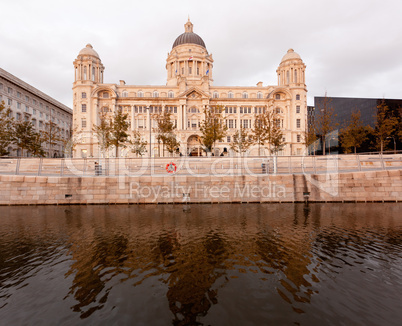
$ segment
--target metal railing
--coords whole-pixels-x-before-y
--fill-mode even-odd
[[[249,174],[253,175],[270,174],[313,174],[379,170],[402,169],[402,154],[389,154],[385,155],[368,153],[358,154],[315,156],[298,156],[230,157],[172,157],[150,158],[26,158],[4,157],[0,159],[0,174],[15,175],[81,177],[92,176],[131,176],[154,175],[205,175],[240,175]],[[167,164],[174,163],[168,170]]]

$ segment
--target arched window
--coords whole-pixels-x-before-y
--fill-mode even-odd
[[[258,99],[262,99],[263,97],[263,95],[260,91],[259,93],[258,91],[257,96]]]
[[[218,92],[214,92],[213,94],[213,98],[219,98],[219,93]]]
[[[248,93],[247,92],[243,92],[242,94],[242,98],[247,99],[248,97]]]
[[[137,97],[143,97],[144,95],[142,91],[138,91],[137,93]]]
[[[154,98],[159,97],[159,92],[158,91],[154,91],[153,93],[153,97],[156,97]]]
[[[300,100],[300,95],[298,93],[296,96],[296,100]]]
[[[128,97],[128,92],[127,91],[123,91],[122,93],[122,97]]]
[[[228,94],[228,98],[233,98],[234,96],[233,97],[233,92],[230,91]]]
[[[174,98],[174,92],[173,91],[169,91],[168,94],[168,98]]]

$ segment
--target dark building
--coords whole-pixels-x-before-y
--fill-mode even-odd
[[[332,152],[338,152],[339,146],[337,138],[341,128],[344,128],[350,121],[352,113],[356,111],[360,111],[363,125],[375,127],[377,107],[383,100],[389,108],[392,115],[400,117],[401,113],[402,103],[402,99],[355,98],[333,97],[314,97],[314,107],[308,107],[308,124],[310,127],[319,113],[325,106],[325,100],[327,108],[332,108],[336,116],[334,116],[334,123],[338,124],[333,132],[327,137],[333,140],[326,141],[326,148],[333,147]],[[399,143],[395,136],[393,142],[399,149]],[[370,150],[370,144],[365,144],[364,149],[366,151]]]
[[[314,97],[314,101],[315,115],[322,107],[323,109],[325,99],[327,99],[327,106],[334,109],[334,113],[336,114],[335,121],[338,125],[339,129],[345,126],[350,120],[352,112],[356,111],[360,111],[361,115],[361,119],[364,125],[368,125],[374,128],[375,124],[377,107],[384,99],[385,102],[392,112],[397,112],[402,106],[402,100],[396,99],[386,99],[364,98],[360,98],[326,97]],[[399,112],[395,115],[399,116]]]

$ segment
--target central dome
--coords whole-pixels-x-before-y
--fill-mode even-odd
[[[172,47],[172,49],[176,47],[177,46],[184,44],[194,44],[199,45],[205,48],[206,48],[205,44],[201,37],[195,33],[193,31],[193,25],[189,20],[185,25],[185,33],[182,34],[177,37]]]

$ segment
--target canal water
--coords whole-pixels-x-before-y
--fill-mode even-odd
[[[75,206],[0,207],[0,325],[402,325],[402,203],[326,204],[243,204],[205,205]]]

